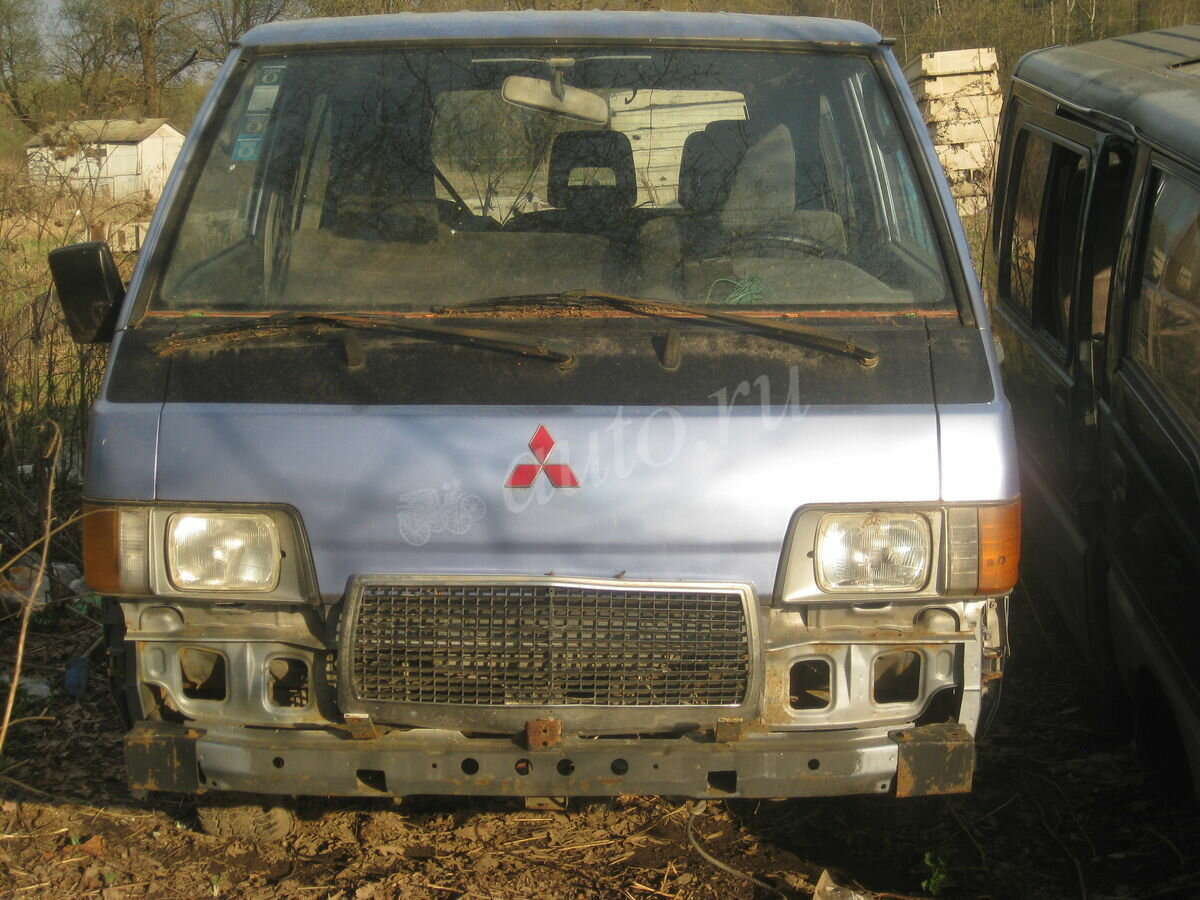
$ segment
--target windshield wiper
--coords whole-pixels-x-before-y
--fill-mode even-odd
[[[738,314],[716,311],[710,308],[589,290],[576,290],[557,293],[499,297],[460,307],[447,307],[442,312],[511,305],[526,305],[542,301],[596,303],[649,316],[673,318],[678,316],[697,317],[702,320],[738,325],[766,335],[792,339],[797,342],[855,359],[865,367],[874,367],[880,361],[878,352],[857,343],[847,336],[801,325],[765,320]]]
[[[151,344],[149,349],[157,354],[167,355],[185,349],[268,338],[280,335],[308,331],[320,331],[327,327],[387,332],[504,352],[552,362],[564,371],[573,368],[577,362],[573,354],[550,348],[538,342],[488,331],[432,324],[427,322],[359,314],[337,313],[313,314],[284,313],[246,324],[208,328],[185,334],[175,334]]]

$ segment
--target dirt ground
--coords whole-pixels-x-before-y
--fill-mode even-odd
[[[1010,898],[1014,900],[1200,898],[1200,814],[1184,800],[1184,786],[1155,790],[1135,759],[1112,703],[1097,695],[1092,678],[1069,647],[1056,614],[1020,593],[1011,616],[1014,652],[997,721],[980,745],[975,791],[962,797],[899,800],[885,798],[717,803],[696,814],[683,799],[623,797],[613,802],[573,802],[565,813],[528,810],[516,803],[421,799],[398,804],[337,801],[306,802],[298,829],[282,843],[258,847],[202,834],[190,798],[171,794],[131,795],[124,782],[120,729],[99,662],[93,666],[85,698],[75,701],[61,689],[62,671],[99,633],[96,625],[67,610],[39,613],[28,645],[26,676],[51,687],[50,697],[23,700],[0,767],[0,894],[7,897],[194,898],[489,898],[810,898],[824,869],[843,887],[822,894],[830,898]],[[14,626],[11,618],[0,625],[5,657],[0,672],[11,671]],[[720,870],[696,852],[688,838],[689,821],[695,843],[739,874]]]

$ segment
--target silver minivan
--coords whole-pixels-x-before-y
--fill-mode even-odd
[[[76,339],[112,343],[106,379],[93,412],[86,478],[85,570],[91,587],[111,599],[113,676],[129,714],[127,765],[134,787],[200,793],[214,810],[240,791],[273,808],[289,795],[469,794],[548,798],[654,793],[710,798],[947,793],[971,788],[975,736],[998,694],[1020,535],[1014,439],[980,295],[949,192],[888,42],[860,23],[767,16],[527,12],[415,15],[291,22],[255,28],[233,49],[181,155],[127,289],[100,243],[60,249],[51,264]]]

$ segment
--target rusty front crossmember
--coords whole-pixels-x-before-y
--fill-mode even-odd
[[[821,732],[727,735],[725,742],[698,733],[657,740],[622,739],[588,740],[559,733],[556,720],[533,720],[521,736],[480,738],[430,729],[387,732],[373,738],[355,738],[346,732],[182,726],[159,722],[139,722],[125,738],[129,782],[133,788],[186,792],[226,790],[254,793],[329,796],[464,795],[526,797],[608,796],[638,794],[696,797],[809,797],[892,793],[899,797],[965,792],[971,788],[975,757],[973,738],[961,724],[932,725],[866,733]]]

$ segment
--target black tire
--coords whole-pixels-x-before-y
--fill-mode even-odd
[[[295,813],[276,799],[245,794],[204,795],[197,799],[197,819],[202,830],[210,835],[256,843],[280,841],[292,831],[295,823]]]

